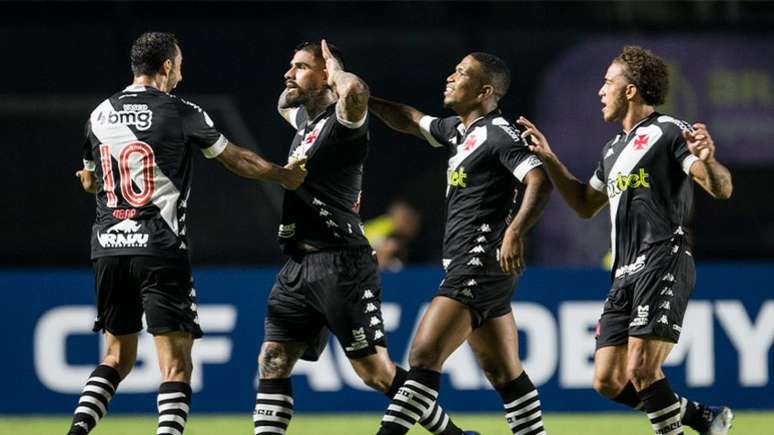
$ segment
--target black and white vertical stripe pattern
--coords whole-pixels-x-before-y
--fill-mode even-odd
[[[504,405],[505,409],[505,416],[513,434],[518,435],[545,435],[546,433],[543,426],[541,405],[537,389],[532,390],[513,401]]]
[[[683,431],[681,421],[681,405],[680,401],[677,401],[657,411],[646,413],[651,423],[655,435],[682,435]]]
[[[167,434],[174,435],[181,435],[184,431],[188,415],[190,411],[191,390],[189,385],[181,382],[166,382],[161,384],[157,401],[158,405],[159,418],[158,422],[157,435]]]
[[[87,433],[92,430],[102,417],[106,415],[109,402],[115,393],[118,384],[112,382],[100,373],[101,365],[90,377],[87,381],[81,393],[78,405],[74,413],[73,428],[81,428]]]
[[[293,413],[293,399],[290,395],[273,393],[258,392],[256,398],[255,409],[253,414],[254,430],[254,435],[275,434],[285,434]]]
[[[448,417],[443,413],[439,412],[440,408],[435,409],[434,404],[438,396],[438,392],[414,380],[407,380],[394,396],[382,420],[385,423],[392,423],[400,425],[404,427],[408,430],[419,420],[424,417],[431,418],[437,417],[443,427],[448,423]],[[446,417],[441,419],[442,414]]]

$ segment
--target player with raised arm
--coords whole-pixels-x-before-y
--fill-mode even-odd
[[[566,202],[581,218],[590,218],[606,205],[610,206],[612,251],[613,255],[612,285],[598,324],[593,387],[601,394],[615,401],[647,412],[655,434],[672,435],[682,434],[684,425],[706,435],[725,435],[731,426],[733,414],[728,407],[710,407],[675,396],[662,371],[662,365],[680,336],[684,314],[695,284],[695,271],[690,239],[690,215],[692,208],[693,180],[716,199],[728,199],[732,192],[731,174],[715,157],[715,144],[705,125],[698,123],[692,125],[655,111],[655,106],[663,103],[668,89],[668,69],[662,59],[639,47],[628,46],[609,64],[600,93],[604,121],[622,123],[623,130],[603,147],[599,163],[588,183],[581,182],[563,165],[535,125],[523,117],[517,121],[526,128],[524,134],[533,136],[530,148],[543,162],[546,170]]]
[[[303,43],[296,48],[285,76],[286,87],[279,98],[278,111],[296,131],[289,152],[289,163],[305,158],[308,175],[303,186],[295,191],[285,193],[279,239],[284,252],[290,257],[280,272],[269,296],[264,339],[258,360],[260,376],[253,417],[255,435],[285,434],[293,414],[291,371],[299,358],[315,361],[328,343],[328,330],[336,336],[356,373],[367,385],[392,397],[406,378],[406,371],[392,363],[387,352],[381,308],[381,286],[374,252],[364,235],[359,214],[363,169],[368,149],[368,87],[359,77],[344,70],[341,53],[323,40],[322,43]],[[437,404],[420,417],[423,426],[435,434],[452,435],[463,434]]]
[[[94,330],[105,332],[105,357],[89,378],[81,394],[68,435],[88,434],[106,413],[112,396],[136,363],[138,332],[142,329],[141,316],[145,314],[148,332],[153,335],[162,379],[158,396],[158,434],[180,434],[184,431],[191,399],[191,351],[194,339],[202,336],[196,309],[196,299],[188,253],[187,205],[191,187],[191,162],[193,151],[198,148],[209,159],[215,158],[232,171],[244,177],[278,182],[291,189],[297,188],[306,176],[299,163],[283,167],[269,163],[250,151],[232,144],[214,128],[212,120],[199,106],[170,94],[181,79],[182,54],[176,38],[172,33],[149,32],[136,39],[131,47],[131,64],[135,79],[130,86],[106,99],[94,109],[87,123],[83,152],[84,168],[76,173],[85,191],[96,193],[96,220],[92,228],[91,255],[95,271],[97,314]]]
[[[443,250],[443,262],[446,273],[439,289],[421,320],[411,346],[409,377],[395,395],[383,418],[378,435],[405,434],[438,397],[441,369],[447,358],[466,340],[471,346],[486,376],[503,400],[508,425],[515,435],[545,435],[538,393],[519,361],[517,330],[511,308],[511,300],[517,279],[524,269],[523,239],[528,231],[538,220],[550,196],[551,185],[541,166],[541,161],[530,152],[516,127],[504,118],[498,108],[498,102],[507,92],[510,82],[510,72],[502,60],[488,53],[472,53],[464,58],[447,79],[444,104],[458,115],[445,118],[427,116],[412,107],[372,97],[369,103],[370,110],[392,128],[427,140],[432,146],[446,149],[450,153],[446,197],[446,220]]]

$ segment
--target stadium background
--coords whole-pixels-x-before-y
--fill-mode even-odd
[[[444,3],[403,2],[235,3],[0,3],[0,127],[6,156],[0,166],[10,188],[2,193],[4,212],[0,214],[0,287],[6,300],[0,311],[7,353],[0,363],[1,384],[19,393],[0,397],[0,414],[68,414],[87,369],[99,355],[98,339],[89,333],[92,294],[88,257],[88,239],[94,200],[82,193],[72,173],[79,167],[83,123],[94,105],[129,82],[128,47],[143,30],[175,31],[182,43],[184,80],[175,93],[201,104],[227,136],[275,161],[283,161],[292,132],[274,109],[294,45],[324,37],[343,49],[347,68],[365,78],[374,95],[406,102],[432,114],[446,114],[440,103],[444,80],[458,60],[470,51],[489,51],[505,59],[513,73],[511,90],[501,105],[508,117],[524,114],[536,121],[577,175],[589,176],[601,146],[618,127],[602,123],[596,93],[608,62],[625,43],[642,44],[665,56],[673,70],[673,92],[665,110],[679,117],[707,122],[719,145],[718,157],[733,170],[735,191],[730,202],[716,202],[696,190],[696,256],[702,266],[690,319],[696,331],[678,350],[669,373],[680,390],[697,399],[728,402],[742,409],[774,409],[771,362],[774,333],[774,203],[771,196],[774,174],[774,4],[761,2],[700,2]],[[254,358],[260,341],[264,300],[281,257],[275,243],[280,189],[236,178],[217,165],[197,157],[190,210],[195,273],[203,306],[202,319],[213,334],[200,344],[201,376],[195,412],[249,412],[253,388]],[[588,338],[606,292],[607,276],[600,266],[607,249],[607,212],[584,227],[554,195],[546,215],[529,239],[529,269],[516,296],[525,359],[544,374],[541,390],[546,408],[553,411],[621,411],[590,391]],[[392,357],[404,359],[413,325],[438,281],[446,158],[419,141],[387,130],[378,120],[371,121],[371,148],[365,176],[362,214],[366,219],[380,215],[394,198],[405,198],[423,213],[422,231],[413,246],[409,269],[384,275]],[[379,411],[385,404],[380,396],[362,391],[333,346],[329,363],[297,376],[299,411]],[[447,408],[457,411],[496,411],[499,405],[463,349],[443,382]],[[150,354],[126,384],[124,399],[114,401],[113,412],[153,412],[154,363]]]

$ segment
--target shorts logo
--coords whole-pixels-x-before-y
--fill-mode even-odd
[[[97,118],[98,125],[119,125],[134,126],[137,130],[144,131],[149,129],[152,124],[152,118],[153,112],[149,110],[147,104],[123,104],[123,110],[119,111],[110,110],[106,112],[100,112]]]
[[[444,270],[447,270],[452,261],[451,259],[444,259],[443,258],[442,263]]]
[[[485,243],[486,241],[486,237],[484,236],[480,236],[474,241],[477,243]]]
[[[280,224],[278,234],[280,238],[289,238],[294,236],[296,231],[296,226],[295,222],[290,224]]]
[[[670,302],[668,301],[663,301],[659,304],[658,309],[670,310]]]
[[[640,271],[644,267],[646,259],[646,255],[642,255],[637,257],[634,263],[633,263],[619,267],[615,272],[615,279],[628,275],[633,274]]]
[[[662,315],[657,322],[658,323],[668,324],[668,321],[666,315]]]
[[[678,333],[681,332],[681,326],[677,324],[673,324],[672,327],[672,329],[678,332]]]
[[[637,308],[637,317],[630,323],[629,327],[638,326],[642,326],[647,325],[648,321],[649,313],[649,305],[639,305]]]
[[[474,298],[474,296],[471,290],[471,289],[467,287],[460,291],[460,295],[464,296],[468,298]]]
[[[361,299],[371,299],[375,297],[371,289],[366,289],[363,294],[363,295]]]
[[[484,253],[485,251],[482,245],[477,245],[468,252],[471,253]]]
[[[365,313],[370,313],[375,311],[378,309],[375,304],[371,303],[368,303],[365,309]]]
[[[329,228],[332,227],[338,228],[339,226],[334,221],[329,219],[325,223]]]
[[[353,330],[352,331],[353,341],[351,345],[346,347],[346,350],[351,352],[362,349],[368,347],[368,344],[365,331],[363,327]]]
[[[380,330],[377,330],[374,334],[374,340],[378,340],[384,337],[384,333]]]
[[[468,266],[481,267],[483,266],[483,264],[479,257],[472,257],[467,264]]]
[[[319,213],[320,216],[325,217],[330,216],[331,214],[330,212],[324,209],[321,209]]]
[[[469,286],[476,286],[478,285],[476,280],[475,279],[471,279],[464,285]]]
[[[373,327],[374,326],[381,324],[381,322],[379,318],[375,316],[372,316],[370,319],[369,326]]]
[[[669,296],[674,296],[674,294],[671,288],[672,287],[665,287],[660,293],[660,295]]]
[[[137,233],[143,226],[132,219],[126,219],[108,228],[105,233],[97,233],[98,241],[103,248],[117,248],[140,247],[147,247],[149,235],[142,233]]]
[[[482,224],[482,225],[479,230],[479,231],[483,233],[487,233],[491,232],[491,228],[490,225],[486,224]]]
[[[664,275],[664,276],[662,279],[663,281],[674,282],[675,280],[674,274],[668,273]]]

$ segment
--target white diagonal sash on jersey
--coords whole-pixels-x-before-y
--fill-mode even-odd
[[[608,175],[607,184],[609,189],[610,183],[614,183],[618,174],[630,174],[633,169],[641,160],[641,159],[653,149],[655,144],[663,133],[661,129],[655,125],[638,128],[633,134],[631,139],[616,159]],[[612,258],[616,259],[616,219],[620,200],[624,193],[622,192],[609,200],[609,204],[611,221],[611,246]],[[634,140],[640,134],[647,134],[649,147],[645,150],[638,150],[633,146]]]
[[[477,151],[486,140],[487,138],[487,126],[479,126],[472,130],[466,137],[470,137],[471,135],[475,135],[475,143],[467,149],[465,149],[465,144],[466,140],[459,144],[456,149],[456,154],[449,159],[448,165],[447,174],[457,169],[465,159]],[[446,195],[448,196],[450,188],[447,183]]]
[[[97,121],[101,113],[106,118],[110,112],[115,110],[109,100],[105,100],[93,111],[90,118],[92,131],[102,144],[109,145],[111,156],[118,161],[120,152],[126,144],[139,140],[128,126],[117,124],[109,126],[102,125]],[[177,203],[180,193],[169,178],[159,169],[158,165],[154,160],[153,175],[155,188],[151,200],[160,209],[160,214],[173,232],[178,235]],[[139,186],[143,186],[143,170],[142,165],[137,164],[139,157],[133,153],[130,157],[131,179]],[[117,183],[117,188],[121,183]]]
[[[330,117],[324,117],[317,122],[311,132],[305,134],[301,141],[300,145],[292,152],[291,156],[297,159],[310,157],[308,154],[311,149],[318,141],[321,133],[326,123]],[[314,139],[307,144],[307,139],[311,133],[315,133]],[[289,159],[289,163],[291,163],[291,159]]]

